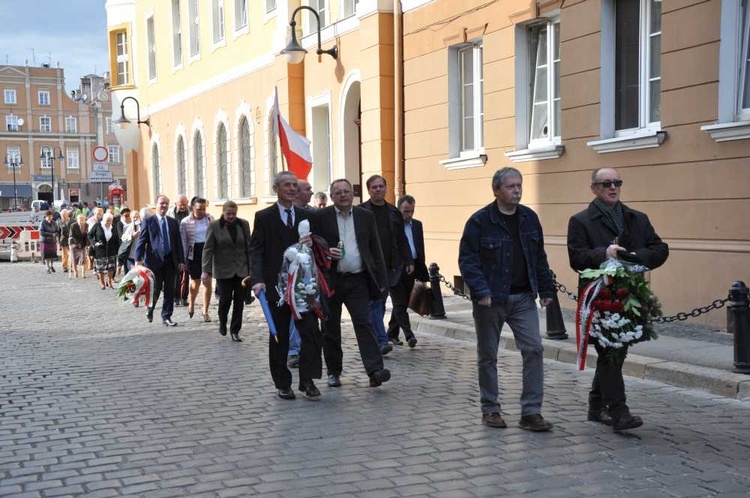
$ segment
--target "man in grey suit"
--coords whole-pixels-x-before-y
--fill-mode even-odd
[[[237,204],[232,201],[228,201],[223,204],[222,216],[209,224],[202,256],[202,262],[203,266],[201,278],[204,285],[208,284],[212,276],[216,278],[220,287],[219,310],[219,333],[224,337],[227,333],[227,323],[230,306],[232,307],[232,317],[230,327],[231,339],[235,342],[243,342],[238,334],[241,328],[246,291],[242,286],[242,280],[249,275],[250,235],[249,223],[245,220],[237,217]]]

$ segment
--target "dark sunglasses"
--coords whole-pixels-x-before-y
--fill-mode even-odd
[[[609,188],[614,185],[614,186],[618,188],[622,186],[623,182],[622,180],[614,180],[616,181],[611,181],[595,182],[594,185],[598,185],[603,187],[605,188]]]

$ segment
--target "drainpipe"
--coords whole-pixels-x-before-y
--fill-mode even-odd
[[[403,16],[401,0],[394,0],[393,4],[394,40],[394,150],[395,154],[394,169],[394,189],[395,201],[405,193],[405,170],[404,147],[405,142],[404,133],[404,83],[403,70],[404,66],[403,45]]]

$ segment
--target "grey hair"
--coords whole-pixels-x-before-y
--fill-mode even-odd
[[[293,173],[289,171],[282,171],[277,173],[276,173],[273,180],[273,185],[274,187],[278,187],[281,183],[283,180],[284,176],[289,176],[293,177],[297,179],[296,175]]]
[[[327,200],[327,194],[324,192],[317,192],[314,196],[315,199],[322,200]]]
[[[619,173],[615,168],[607,167],[600,167],[602,168],[597,168],[592,171],[591,176],[591,183],[592,185],[596,183],[597,183],[598,177],[598,173],[603,170],[606,169],[610,169],[614,170],[617,174],[619,179]]]
[[[400,208],[403,203],[414,204],[415,204],[415,198],[412,196],[407,194],[400,197],[397,202],[397,207]]]
[[[492,178],[492,188],[495,189],[499,188],[503,183],[504,179],[507,177],[516,177],[523,178],[521,172],[515,168],[511,167],[505,167],[500,169],[495,172]]]

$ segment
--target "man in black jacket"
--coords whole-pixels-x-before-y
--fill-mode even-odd
[[[586,209],[571,217],[568,228],[567,243],[570,265],[576,271],[599,267],[607,259],[614,258],[623,251],[630,253],[629,259],[635,259],[653,271],[666,261],[669,253],[667,244],[662,241],[655,231],[647,215],[628,207],[620,202],[621,187],[623,183],[617,170],[610,168],[600,168],[591,173],[591,191],[596,196]],[[589,397],[588,420],[610,425],[617,431],[640,427],[644,423],[640,417],[631,415],[626,400],[622,369],[625,354],[612,355],[612,348],[606,348],[594,342],[598,354],[597,365]]]
[[[398,285],[403,272],[409,275],[413,272],[414,267],[410,249],[404,230],[403,218],[399,210],[385,200],[387,184],[384,178],[380,175],[373,175],[365,182],[371,199],[361,205],[375,215],[376,227],[387,271],[387,286],[381,295],[371,301],[369,306],[371,319],[381,352],[384,356],[392,350],[383,322],[386,302],[390,288]]]

